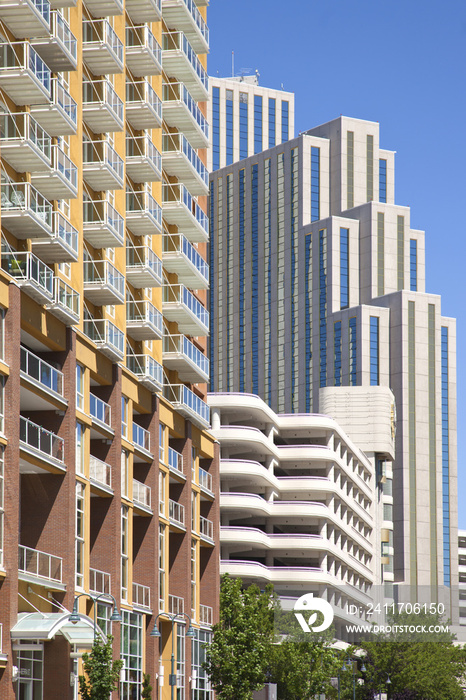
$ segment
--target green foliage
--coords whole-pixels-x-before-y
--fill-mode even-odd
[[[83,654],[83,666],[85,675],[79,675],[79,686],[82,700],[108,700],[112,691],[118,689],[119,678],[120,672],[123,665],[123,660],[112,660],[112,647],[113,637],[109,636],[107,642],[103,643],[99,637],[95,639],[91,652]]]
[[[150,684],[150,675],[144,673],[143,676],[142,692],[141,695],[142,700],[152,700],[152,687]]]

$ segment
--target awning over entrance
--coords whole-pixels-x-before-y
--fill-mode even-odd
[[[50,613],[32,612],[34,613],[19,613],[17,622],[11,630],[11,638],[15,640],[47,641],[53,639],[57,634],[61,634],[72,644],[82,647],[92,647],[94,639],[94,621],[89,617],[80,613],[80,621],[76,623],[69,622],[70,612]],[[97,632],[102,640],[106,642],[106,639],[98,626]]]

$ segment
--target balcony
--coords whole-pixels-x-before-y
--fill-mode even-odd
[[[134,447],[138,449],[148,455],[150,455],[150,433],[145,429],[133,421],[132,426],[132,439]]]
[[[33,252],[41,258],[45,263],[76,262],[78,258],[78,231],[58,210],[52,213],[52,237],[44,239],[36,239],[31,241]]]
[[[85,319],[83,323],[83,332],[97,347],[105,355],[115,362],[123,361],[124,355],[124,333],[107,319]]]
[[[208,218],[183,184],[163,184],[162,189],[163,213],[163,217],[168,224],[175,225],[179,227],[191,242],[207,242],[209,237]]]
[[[111,594],[111,576],[109,573],[98,570],[89,567],[89,592],[96,594]]]
[[[27,39],[31,37],[39,37],[48,35],[50,31],[50,4],[48,0],[2,0],[0,7],[0,19],[8,28],[17,39]]]
[[[163,0],[163,19],[168,27],[173,27],[182,31],[187,37],[192,46],[197,53],[207,53],[209,50],[209,30],[194,1],[195,0]]]
[[[169,613],[176,615],[183,615],[184,611],[184,597],[175,596],[169,593]]]
[[[51,164],[51,137],[29,113],[19,113],[13,114],[5,113],[0,115],[0,133],[2,158],[12,166],[18,173],[42,171],[46,173],[50,172]]]
[[[132,587],[132,602],[134,607],[141,608],[145,610],[151,610],[150,601],[150,587],[140,584],[133,582]]]
[[[52,235],[52,204],[47,200],[29,183],[3,183],[0,190],[1,212],[2,224],[19,239],[38,238]]]
[[[207,121],[189,91],[183,83],[178,82],[176,83],[167,83],[163,84],[163,119],[169,126],[177,129],[183,132],[193,146],[197,148],[206,148],[209,143],[209,130]]]
[[[52,159],[52,170],[47,173],[33,173],[31,177],[32,184],[46,197],[51,200],[69,199],[77,197],[78,189],[78,171],[77,167],[65,153],[58,144],[54,144],[51,151]]]
[[[199,468],[199,485],[201,489],[207,493],[212,496],[214,495],[213,490],[213,484],[212,475],[208,472],[201,468]]]
[[[157,128],[162,126],[162,102],[150,84],[147,80],[135,81],[126,81],[126,118],[134,129],[139,130]]]
[[[161,233],[162,229],[162,208],[151,195],[147,192],[127,190],[126,195],[126,224],[129,230],[135,235],[152,235]]]
[[[185,530],[185,509],[183,505],[176,502],[169,498],[169,516],[170,524],[174,525],[183,530]]]
[[[187,288],[182,285],[163,285],[163,302],[162,306],[163,316],[169,321],[177,323],[179,331],[188,335],[195,336],[207,336],[209,331],[209,313]]]
[[[127,355],[127,368],[137,376],[141,384],[155,394],[163,390],[163,367],[149,355]]]
[[[45,581],[53,584],[62,584],[62,562],[62,558],[47,553],[42,551],[19,545],[18,556],[18,571],[20,579],[37,583],[36,579],[40,579],[43,586]],[[62,585],[58,587],[62,589]]]
[[[91,489],[95,491],[102,492],[109,495],[113,494],[113,491],[111,481],[111,466],[108,464],[90,454],[89,461],[89,477],[91,485]]]
[[[147,512],[152,513],[151,506],[151,488],[133,478],[133,501],[136,508],[136,504],[137,505]]]
[[[207,169],[197,154],[195,150],[183,134],[178,133],[176,134],[164,134],[162,142],[163,168],[168,175],[175,177],[187,187],[192,194],[199,195],[207,195],[209,178]]]
[[[166,368],[177,371],[180,381],[192,383],[209,382],[209,360],[186,336],[179,334],[177,335],[165,335],[163,341],[163,363]]]
[[[117,153],[107,140],[97,141],[83,140],[83,174],[85,182],[95,191],[122,189],[124,184],[124,165],[123,160]]]
[[[111,420],[111,406],[107,403],[95,395],[90,392],[90,407],[89,412],[93,422],[106,430],[112,431]]]
[[[161,62],[162,56],[161,48],[154,35],[146,24],[138,26],[126,26],[126,65],[135,77],[143,77],[151,75],[160,75],[162,71],[162,66]]]
[[[50,101],[51,72],[49,68],[42,60],[29,43],[25,42],[0,43],[0,88],[19,106],[34,104],[46,104]]]
[[[124,68],[124,49],[123,44],[106,18],[97,20],[83,20],[83,47],[82,51],[84,64],[97,76],[110,74],[121,73]]]
[[[107,200],[84,200],[83,205],[83,238],[95,248],[120,247],[124,245],[124,219]]]
[[[174,273],[178,275],[178,280],[187,286],[192,289],[208,289],[209,285],[209,266],[196,249],[182,234],[163,234],[163,251],[162,256],[164,269],[169,272]]]
[[[136,183],[141,183],[161,181],[162,171],[161,155],[153,143],[150,137],[146,135],[136,137],[126,136],[126,174]]]
[[[126,3],[125,8],[132,22],[136,24],[150,22],[159,21],[162,17],[161,0],[127,0]]]
[[[188,388],[184,385],[173,385],[169,384],[164,386],[164,397],[169,400],[178,412],[193,423],[204,429],[209,428],[210,424],[210,413],[208,405]]]
[[[168,449],[168,464],[170,471],[180,477],[186,478],[184,473],[183,462],[183,456],[175,450],[169,446]]]
[[[103,133],[119,131],[123,130],[124,124],[124,106],[123,102],[117,94],[109,80],[104,79],[95,81],[83,80],[83,119],[86,125],[95,133]]]
[[[54,277],[54,298],[52,303],[45,307],[54,315],[62,321],[65,325],[70,326],[78,324],[80,319],[80,294],[60,278]]]
[[[200,535],[201,539],[210,543],[214,545],[214,530],[212,521],[200,515]]]
[[[163,317],[160,311],[149,301],[128,301],[126,305],[126,318],[127,334],[135,340],[142,340],[161,339],[163,335]]]
[[[50,34],[43,38],[35,39],[31,40],[35,49],[53,73],[71,71],[77,70],[77,40],[61,13],[54,10],[51,13],[51,27]]]
[[[18,286],[29,296],[36,300],[40,304],[45,304],[53,301],[54,288],[53,287],[53,271],[48,267],[32,253],[28,252],[14,252],[12,253],[1,253],[2,269],[6,271],[15,281]]]
[[[149,246],[128,246],[126,249],[126,280],[131,283],[133,287],[138,288],[158,287],[162,285],[162,262]]]
[[[60,466],[61,471],[65,470],[64,459],[64,440],[52,432],[45,429],[30,420],[20,415],[20,449],[26,452],[34,457],[38,457],[48,463],[52,461]]]
[[[51,136],[59,136],[76,134],[77,130],[77,105],[69,93],[57,77],[51,79],[51,94],[50,101],[43,105],[37,104],[31,104],[31,113],[39,123],[47,132]]]
[[[20,348],[20,376],[30,384],[37,387],[51,396],[63,401],[64,397],[63,382],[64,384],[64,376],[62,372],[43,360],[26,348],[22,346]],[[32,405],[24,406],[22,401],[22,409],[32,410],[39,408]]]
[[[107,260],[89,260],[83,262],[83,289],[85,297],[98,306],[118,304],[123,304],[125,299],[125,280],[123,275]]]
[[[183,32],[168,32],[163,34],[163,47],[162,56],[164,72],[170,77],[180,82],[185,83],[193,97],[197,100],[208,100],[208,77],[193,48]]]
[[[199,621],[200,625],[207,626],[213,626],[213,607],[201,604],[200,605],[200,610]]]

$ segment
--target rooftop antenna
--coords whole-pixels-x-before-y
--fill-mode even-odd
[[[232,64],[232,69],[231,76],[234,77],[234,51],[232,51],[232,60],[231,58],[232,63],[231,66]]]

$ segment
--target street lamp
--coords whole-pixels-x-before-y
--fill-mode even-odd
[[[94,624],[94,640],[95,642],[97,627],[96,619],[97,601],[101,598],[111,598],[113,601],[113,610],[110,619],[111,622],[121,622],[121,616],[118,610],[115,598],[110,594],[106,593],[102,593],[95,597],[86,593],[81,593],[76,596],[74,600],[72,613],[70,615],[68,619],[72,624],[76,624],[81,620],[81,616],[78,610],[78,599],[83,596],[91,598],[93,602]]]
[[[164,613],[160,613],[155,617],[154,626],[149,636],[157,638],[161,638],[162,635],[157,626],[157,621],[160,616],[163,615],[168,618],[171,622],[172,651],[171,652],[171,672],[169,678],[169,684],[171,688],[171,700],[174,698],[174,688],[176,685],[175,662],[174,647],[174,630],[176,619],[182,617],[186,618],[189,624],[188,629],[186,632],[186,637],[195,638],[195,631],[192,626],[191,619],[187,613],[180,613],[171,615]]]

